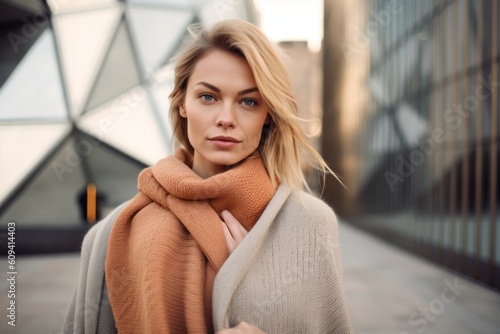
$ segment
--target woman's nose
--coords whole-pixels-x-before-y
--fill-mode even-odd
[[[226,104],[223,104],[217,118],[216,124],[225,128],[230,127],[234,127],[235,123],[234,105],[233,107],[233,105],[229,103],[224,103]]]

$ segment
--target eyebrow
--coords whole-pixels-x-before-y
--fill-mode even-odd
[[[198,83],[194,86],[198,85],[202,85],[216,92],[221,92],[220,88],[203,81],[202,81]],[[253,87],[241,91],[236,94],[238,95],[242,95],[258,91],[258,89],[257,87]]]

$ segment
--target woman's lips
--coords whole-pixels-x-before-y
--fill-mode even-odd
[[[218,137],[213,137],[208,139],[217,147],[222,148],[231,148],[235,146],[240,143],[240,141],[232,137],[226,136],[216,136]]]

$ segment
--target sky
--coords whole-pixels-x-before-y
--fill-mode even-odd
[[[323,36],[323,0],[255,0],[255,4],[261,15],[261,27],[268,37],[274,41],[307,40],[309,49],[315,52],[320,50]]]

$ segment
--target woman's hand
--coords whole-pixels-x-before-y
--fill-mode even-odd
[[[230,255],[238,245],[248,233],[238,220],[229,212],[229,211],[225,210],[221,212],[222,220],[223,218],[222,224],[228,249]]]
[[[238,325],[232,328],[227,329],[223,329],[216,332],[216,334],[266,334],[265,332],[260,329],[245,322],[240,322]]]

